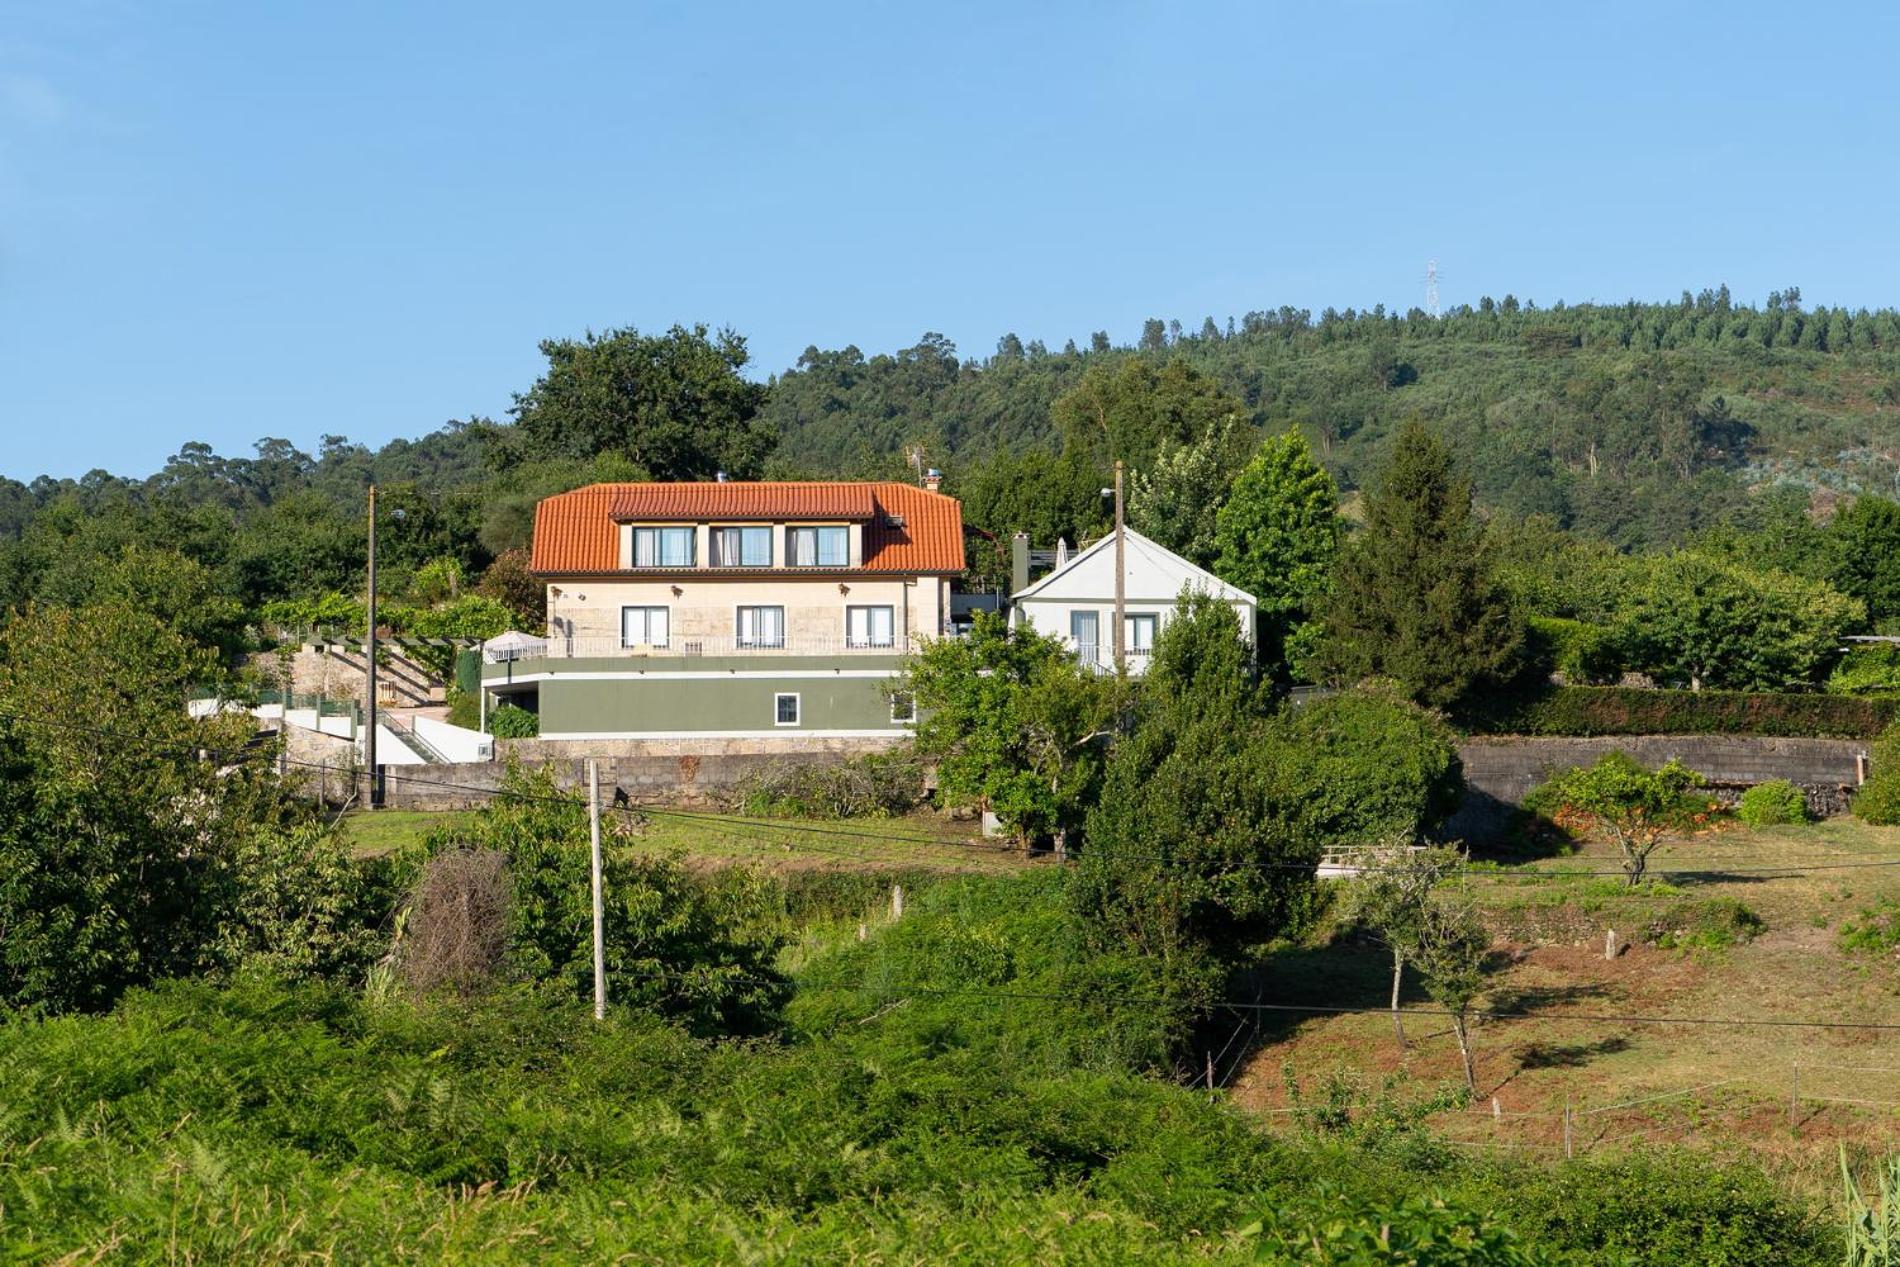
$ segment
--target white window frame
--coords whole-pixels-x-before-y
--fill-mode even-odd
[[[796,727],[802,724],[802,703],[801,692],[775,692],[773,699],[773,713],[775,727]],[[789,721],[782,720],[780,713],[780,704],[787,699],[793,700],[793,718]]]
[[[1152,653],[1154,642],[1160,631],[1160,618],[1158,613],[1147,613],[1131,612],[1124,615],[1124,647],[1129,655],[1147,655]],[[1140,622],[1146,622],[1150,627],[1147,643],[1144,647],[1139,645],[1135,632],[1140,626]]]
[[[898,691],[893,693],[890,699],[890,719],[892,723],[902,725],[915,725],[917,718],[917,711],[914,693]],[[908,714],[900,716],[898,710],[898,703],[900,699],[908,701],[909,707]]]
[[[708,545],[710,566],[720,568],[751,569],[763,569],[772,567],[772,528],[768,525],[728,524],[710,526]],[[745,562],[745,545],[749,534],[763,534],[765,545],[764,562]],[[736,561],[725,558],[721,543],[722,533],[738,533],[740,559]]]
[[[632,531],[632,566],[637,569],[661,569],[694,568],[697,561],[697,529],[690,525],[636,525]],[[662,561],[665,555],[664,544],[667,534],[683,534],[687,543],[686,560],[682,563],[667,563]],[[642,534],[652,534],[654,562],[640,563],[640,542]]]
[[[786,610],[782,604],[744,604],[735,606],[734,645],[736,649],[745,650],[763,649],[782,650],[787,646]],[[754,617],[755,633],[749,640],[744,631],[745,615],[747,611],[754,612],[777,611],[777,641],[760,640],[756,632],[758,620]]]
[[[892,604],[851,604],[845,608],[846,644],[852,648],[881,648],[894,647],[896,630],[895,621],[896,611]],[[878,641],[869,614],[865,622],[865,636],[861,641],[854,633],[852,627],[852,614],[859,611],[867,613],[881,611],[886,614],[888,631],[884,641]]]
[[[620,641],[623,649],[646,647],[665,650],[670,644],[670,608],[664,605],[628,604],[620,607]],[[644,636],[642,641],[628,641],[628,615],[635,612],[642,613],[641,631]],[[665,629],[665,636],[656,641],[651,639],[653,614],[660,613]]]
[[[1102,657],[1101,628],[1104,623],[1099,610],[1092,608],[1074,608],[1069,611],[1070,624],[1069,636],[1077,657],[1085,663],[1099,663]],[[1084,617],[1091,619],[1095,627],[1095,642],[1086,644],[1080,639],[1077,629],[1078,619]]]
[[[840,525],[794,525],[787,529],[786,566],[824,568],[843,568],[850,566],[850,528]],[[824,561],[822,543],[826,534],[835,534],[841,545],[836,561]],[[799,539],[802,534],[811,534],[811,563],[799,562]]]

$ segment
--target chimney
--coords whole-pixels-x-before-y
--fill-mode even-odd
[[[1029,583],[1030,551],[1029,537],[1026,533],[1018,532],[1012,538],[1011,551],[1010,593],[1013,595],[1027,588]]]
[[[943,478],[941,471],[932,467],[924,472],[921,479],[922,486],[926,491],[936,492],[940,491]]]

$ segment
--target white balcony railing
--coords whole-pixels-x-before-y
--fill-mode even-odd
[[[664,644],[627,645],[612,635],[553,635],[547,638],[545,654],[551,658],[691,657],[760,656],[783,657],[811,656],[816,657],[855,655],[903,655],[919,648],[919,640],[898,635],[881,641],[852,639],[841,636],[817,637],[788,634],[778,639],[676,634]]]

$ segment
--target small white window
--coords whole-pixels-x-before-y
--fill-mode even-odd
[[[800,719],[800,696],[796,693],[777,693],[774,698],[775,725],[780,726],[798,726]]]
[[[769,568],[772,562],[772,529],[764,526],[714,527],[709,534],[712,556],[710,562],[713,567]]]
[[[634,552],[633,567],[638,568],[685,568],[694,566],[696,549],[696,531],[692,526],[680,527],[638,527],[634,529]]]
[[[785,629],[784,608],[780,606],[746,606],[737,608],[736,639],[739,648],[783,648],[785,644]]]
[[[795,527],[789,530],[791,548],[789,564],[798,567],[843,567],[849,564],[849,529],[839,526],[821,527]]]
[[[853,647],[889,647],[893,645],[894,609],[890,606],[848,606],[847,611],[847,643]]]
[[[622,608],[622,645],[627,648],[642,647],[665,648],[668,644],[670,628],[669,608],[663,607],[628,606]]]
[[[1125,643],[1127,653],[1133,655],[1148,655],[1152,650],[1157,628],[1157,616],[1153,614],[1130,614],[1125,617]]]
[[[916,719],[915,697],[909,692],[895,692],[891,697],[891,709],[890,718],[893,723],[904,724],[914,723]]]

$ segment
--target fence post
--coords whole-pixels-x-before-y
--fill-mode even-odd
[[[901,884],[894,884],[892,888],[891,905],[891,915],[893,920],[901,919],[904,911],[904,897]]]
[[[1800,1095],[1799,1066],[1796,1062],[1791,1067],[1791,1086],[1788,1115],[1789,1126],[1791,1130],[1798,1135],[1799,1129],[1799,1111],[1798,1107]]]
[[[1563,1113],[1563,1143],[1566,1160],[1574,1158],[1572,1122],[1573,1118],[1571,1103],[1567,1095]]]
[[[594,1013],[596,1021],[604,1019],[606,1004],[606,986],[604,966],[604,905],[600,827],[600,800],[597,762],[591,758],[586,761],[589,791],[590,857],[592,911],[592,943],[594,986]]]

